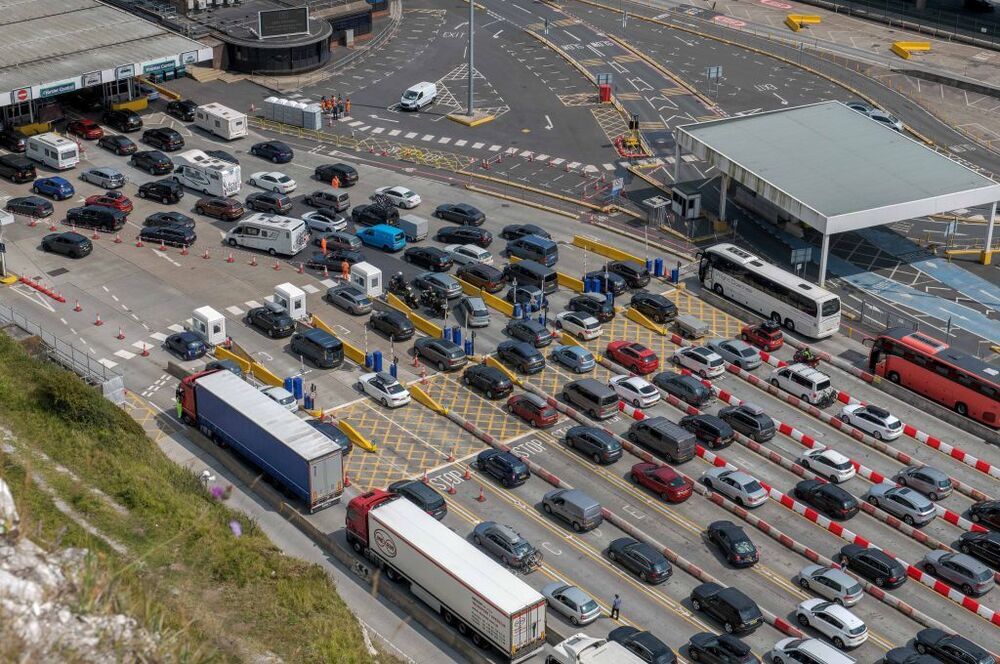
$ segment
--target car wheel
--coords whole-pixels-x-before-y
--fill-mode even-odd
[[[848,568],[849,563],[849,559],[846,555],[842,555],[839,560],[841,567],[846,568],[844,569]]]
[[[734,628],[733,624],[728,621],[724,623],[724,630],[725,630],[727,634],[731,634],[734,632]]]
[[[551,515],[552,513],[552,509],[550,505],[546,503],[543,503],[543,509],[547,514]]]
[[[916,650],[921,654],[927,654],[927,649],[925,645],[919,642],[918,641],[915,645]]]
[[[875,507],[879,507],[879,500],[878,498],[874,496],[869,496],[868,501]]]
[[[74,250],[69,253],[69,257],[74,259],[78,259],[80,256],[79,252],[78,252]]]
[[[963,593],[968,596],[971,596],[973,593],[973,589],[970,585],[966,583],[967,584],[962,584],[961,588]]]
[[[935,502],[939,500],[939,498],[938,494],[934,492],[930,492],[929,494],[928,492],[928,497],[931,501],[935,501]]]
[[[897,384],[900,383],[900,375],[896,372],[893,371],[888,374],[888,379],[892,382]]]
[[[642,407],[641,406],[641,402],[639,399],[635,399],[632,403],[633,407],[638,408]]]
[[[914,527],[914,520],[912,516],[908,515],[904,515],[903,521],[908,525],[912,527],[913,525]]]
[[[934,565],[929,563],[928,563],[926,564],[925,564],[924,568],[927,574],[934,576],[936,576],[936,569]]]
[[[900,475],[895,481],[901,486],[905,487],[906,485],[907,487],[907,480],[905,476],[906,475]]]
[[[437,366],[437,368],[440,372],[444,372],[445,371],[445,367],[444,363],[439,361],[436,366]]]
[[[966,543],[962,543],[959,548],[960,551],[968,555],[971,552],[971,548]]]
[[[272,256],[276,256],[276,251],[273,247],[268,249],[268,254]]]
[[[580,623],[579,618],[573,615],[570,619],[572,624],[579,627]]]
[[[272,157],[272,162],[275,163],[279,163],[279,159],[277,156],[273,156],[275,157]]]
[[[724,289],[721,284],[716,283],[713,287],[713,291],[720,296],[724,296]]]
[[[772,663],[775,664],[784,664],[784,661],[780,656],[772,654]]]
[[[779,387],[779,383],[777,379],[773,379],[769,382],[771,382],[771,385],[777,388]]]
[[[274,338],[275,334],[274,330],[272,329],[268,329],[266,333],[269,338]]]
[[[834,645],[840,650],[844,650],[844,641],[839,637],[834,637],[832,640]]]
[[[810,585],[808,579],[804,578],[800,578],[799,580],[799,584],[802,588],[807,590],[810,589]]]
[[[43,251],[47,252],[51,252],[51,248],[48,244],[44,243],[41,244]]]
[[[882,434],[878,431],[877,430],[872,433],[874,438],[881,441],[883,438]]]
[[[970,515],[971,520],[975,523],[980,523],[981,519],[980,515],[975,513]]]
[[[382,405],[387,408],[389,407],[389,402],[387,398],[382,398],[381,401]]]
[[[809,627],[809,621],[807,616],[803,614],[798,614],[797,619],[798,623],[803,627]]]
[[[883,577],[879,577],[877,578],[876,578],[875,582],[878,587],[884,587],[886,581]]]
[[[486,397],[490,400],[494,400],[494,393],[490,390],[486,390],[485,395],[486,393]]]
[[[234,238],[229,238],[228,242],[230,246],[235,247],[237,246],[237,240]]]
[[[700,601],[696,599],[692,599],[691,601],[692,607],[695,611],[700,611],[701,609],[701,605]]]
[[[692,650],[689,645],[688,655],[689,659],[696,662],[700,660],[700,655],[696,650]]]
[[[582,525],[578,522],[574,521],[572,524],[573,529],[577,532],[583,532],[584,529]]]
[[[617,558],[616,554],[612,551],[609,550],[608,554],[609,560],[617,562]]]

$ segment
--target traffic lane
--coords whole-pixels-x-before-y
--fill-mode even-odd
[[[420,386],[428,395],[444,408],[451,412],[455,412],[484,432],[501,441],[512,441],[530,432],[532,428],[520,418],[509,416],[505,408],[506,399],[490,401],[462,384],[460,376],[454,373],[437,374]]]

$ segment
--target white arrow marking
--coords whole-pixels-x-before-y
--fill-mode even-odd
[[[788,105],[788,101],[787,101],[775,92],[771,93],[780,101],[782,105]]]
[[[158,249],[153,251],[153,253],[172,263],[175,266],[179,267],[182,265],[176,261],[169,256],[165,253],[160,251]]]
[[[497,31],[493,36],[494,39],[498,38],[498,37],[503,31],[503,29]]]
[[[548,115],[545,115],[545,120],[546,118],[547,125],[544,129],[550,130],[554,127],[553,123]]]
[[[385,121],[393,123],[399,123],[399,121],[397,120],[390,119],[386,118],[382,118],[374,114],[372,114],[368,116],[373,119]]]
[[[452,31],[456,31],[461,28],[467,25],[468,25],[468,21],[464,21],[452,27]]]

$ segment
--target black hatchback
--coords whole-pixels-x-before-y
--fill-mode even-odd
[[[453,261],[449,253],[437,247],[429,246],[427,247],[417,246],[406,248],[403,258],[407,262],[435,272],[447,272],[453,265]]]
[[[289,163],[294,157],[294,151],[286,144],[280,141],[273,140],[254,144],[249,153],[263,159],[269,160],[277,164]]]
[[[133,111],[129,110],[112,110],[105,113],[103,117],[103,123],[118,131],[126,133],[137,131],[143,127],[143,122],[141,117]]]
[[[122,135],[114,134],[107,134],[98,139],[97,145],[118,155],[129,155],[134,154],[137,150],[136,144],[130,139]]]
[[[75,232],[64,232],[60,233],[52,233],[43,237],[41,244],[43,251],[65,255],[74,258],[81,258],[91,253],[93,249],[93,245],[90,239],[85,236]]]
[[[447,504],[443,497],[431,487],[418,480],[401,480],[389,485],[388,491],[399,494],[437,520],[441,520],[447,515]]]
[[[729,445],[735,439],[735,433],[731,426],[719,417],[703,413],[701,414],[684,416],[678,422],[682,427],[695,434],[699,441],[714,449],[722,448]]]
[[[383,334],[393,341],[404,341],[412,338],[415,332],[414,327],[405,314],[391,309],[374,311],[369,318],[369,326],[374,330]]]
[[[195,114],[198,104],[191,100],[176,100],[168,102],[166,109],[166,113],[183,121],[188,122],[192,122],[195,118]]]
[[[961,552],[974,557],[996,569],[1000,569],[1000,533],[993,531],[985,532],[966,532],[961,535],[956,546]]]
[[[792,491],[793,496],[827,515],[831,518],[842,520],[850,519],[859,512],[860,508],[857,499],[844,489],[836,485],[813,479],[800,481]]]
[[[19,214],[36,218],[43,218],[53,215],[54,208],[51,202],[38,196],[24,196],[9,199],[5,207],[6,210],[14,214]]]
[[[502,399],[513,392],[513,383],[503,372],[496,368],[485,364],[474,364],[464,371],[462,380],[464,384],[481,392],[489,399],[493,400]]]
[[[325,164],[316,168],[314,172],[314,178],[322,182],[330,183],[334,177],[338,178],[341,187],[350,187],[357,183],[359,178],[358,173],[354,167],[343,163]]]
[[[567,310],[586,313],[596,318],[603,323],[611,321],[615,316],[615,311],[614,306],[603,297],[596,297],[591,294],[581,294],[571,298],[567,306]]]
[[[732,587],[723,587],[718,584],[710,582],[701,584],[692,590],[690,597],[691,604],[695,611],[704,611],[723,624],[726,633],[747,633],[753,631],[762,625],[764,621],[762,613],[757,604],[738,588]]]
[[[512,453],[491,448],[480,452],[476,460],[476,468],[500,481],[503,486],[508,488],[524,484],[530,476],[530,471],[527,465]]]
[[[529,375],[539,373],[545,369],[545,358],[533,345],[525,342],[508,340],[500,343],[497,347],[497,356],[506,364],[516,367],[521,373]]]
[[[130,164],[135,167],[146,171],[153,175],[163,175],[173,172],[173,164],[169,157],[162,152],[155,150],[139,151],[130,157]]]
[[[761,407],[745,402],[738,406],[731,406],[723,408],[719,411],[719,417],[725,421],[736,431],[761,443],[768,441],[776,435],[776,427],[773,419],[765,413]]]
[[[179,150],[183,148],[185,144],[184,140],[180,133],[173,129],[164,127],[160,127],[146,130],[143,134],[141,141],[155,148],[169,152]]]

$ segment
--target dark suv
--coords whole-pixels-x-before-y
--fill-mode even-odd
[[[677,313],[676,305],[670,300],[662,295],[650,293],[643,291],[634,294],[631,299],[630,306],[637,311],[658,324],[662,324],[676,317]]]
[[[205,197],[198,200],[195,206],[195,210],[200,214],[224,220],[238,220],[244,215],[245,211],[244,207],[238,200],[222,197]]]
[[[176,100],[168,102],[166,109],[166,113],[183,121],[188,122],[192,122],[195,118],[195,114],[198,104],[191,100]]]
[[[907,573],[903,565],[879,549],[866,548],[857,544],[848,544],[841,549],[837,558],[842,567],[849,569],[878,586],[892,589],[900,586],[907,580]]]
[[[613,305],[604,298],[588,294],[582,294],[572,297],[568,304],[567,309],[571,311],[576,311],[586,313],[596,318],[603,323],[611,321],[615,316],[615,310]]]
[[[146,171],[153,175],[163,175],[173,172],[173,164],[169,157],[157,150],[137,152],[130,157],[130,164],[135,167]]]
[[[545,360],[543,355],[532,345],[526,342],[508,340],[500,343],[497,347],[497,357],[506,364],[516,367],[519,372],[529,375],[542,372],[545,367]]]
[[[715,583],[704,583],[697,587],[691,592],[690,599],[693,608],[697,611],[704,611],[722,623],[727,633],[747,633],[752,632],[763,624],[763,616],[757,604],[739,589],[732,587],[723,587]]]
[[[766,442],[776,435],[776,427],[773,419],[765,413],[761,407],[748,403],[744,403],[738,406],[731,406],[723,408],[718,413],[719,417],[726,421],[731,427],[740,433],[760,443]]]
[[[136,112],[129,110],[112,110],[105,113],[103,117],[103,123],[116,130],[124,133],[128,133],[142,129],[143,125],[142,119]]]
[[[813,479],[800,481],[794,488],[792,493],[794,497],[806,503],[830,517],[841,520],[848,520],[859,512],[859,504],[856,498],[839,486]]]
[[[354,207],[351,211],[351,220],[357,226],[372,226],[381,224],[398,225],[399,214],[395,207],[387,207],[371,204],[362,204]]]
[[[422,337],[414,343],[414,352],[436,367],[439,371],[454,370],[460,368],[466,364],[468,359],[462,347],[449,340],[429,337]]]
[[[0,146],[12,152],[22,153],[26,151],[27,138],[24,134],[17,130],[12,128],[8,128],[0,132]]]
[[[415,332],[413,325],[405,314],[391,309],[373,311],[369,319],[369,324],[372,329],[380,332],[388,337],[391,341],[404,341],[412,338]]]
[[[501,482],[503,486],[508,488],[518,486],[525,483],[530,476],[530,472],[527,465],[520,459],[511,453],[494,449],[488,449],[479,453],[476,462],[477,468]]]
[[[513,383],[503,372],[496,368],[483,364],[474,364],[463,372],[463,383],[467,386],[474,388],[485,394],[487,398],[492,400],[504,398],[513,392]]]
[[[125,225],[127,218],[127,213],[107,207],[94,205],[84,205],[86,206],[69,209],[66,214],[66,223],[73,226],[86,227],[112,232],[121,230]]]
[[[431,516],[438,520],[443,519],[447,513],[447,504],[443,497],[439,494],[433,488],[419,480],[401,480],[389,485],[388,490],[402,496],[419,507]]]
[[[276,306],[263,306],[249,309],[244,320],[247,324],[260,330],[272,338],[282,338],[289,337],[295,330],[295,323],[283,308]]]
[[[679,374],[671,372],[662,372],[655,375],[652,381],[655,385],[675,397],[691,405],[699,407],[709,402],[713,397],[712,391],[699,380],[692,376]]]
[[[697,415],[689,415],[681,418],[678,423],[687,430],[695,434],[699,441],[715,450],[730,445],[736,436],[732,427],[720,418],[709,414],[699,414]]]
[[[502,271],[495,267],[477,262],[459,267],[456,271],[455,276],[479,288],[481,288],[492,294],[496,293],[503,289],[506,281]]]
[[[322,165],[316,168],[314,174],[315,179],[326,183],[330,183],[334,177],[338,177],[341,187],[348,187],[352,186],[358,182],[358,173],[352,166],[342,163],[328,164]]]
[[[85,236],[75,232],[63,232],[61,233],[52,233],[43,237],[41,244],[42,249],[47,252],[57,253],[68,256],[72,258],[80,258],[90,254],[93,248],[92,241]]]
[[[615,462],[623,456],[623,447],[612,435],[600,428],[589,426],[576,426],[569,429],[565,435],[566,445],[593,459],[596,464],[610,464]]]
[[[275,192],[255,192],[248,195],[245,200],[246,206],[255,211],[276,213],[277,214],[282,214],[292,209],[293,203],[291,199],[286,195]]]
[[[146,130],[142,136],[141,141],[158,149],[170,152],[179,150],[183,148],[185,144],[184,140],[180,133],[175,130],[170,128],[161,127]]]
[[[145,227],[166,226],[172,226],[195,229],[195,219],[176,211],[159,211],[150,215],[145,219],[143,224]]]
[[[137,193],[138,197],[161,201],[163,205],[179,202],[184,196],[183,187],[176,181],[169,179],[163,179],[158,181],[146,182],[139,186]]]
[[[645,265],[631,261],[614,261],[608,263],[606,266],[607,271],[611,273],[616,274],[625,280],[629,288],[642,288],[649,284],[650,279],[650,275]]]

